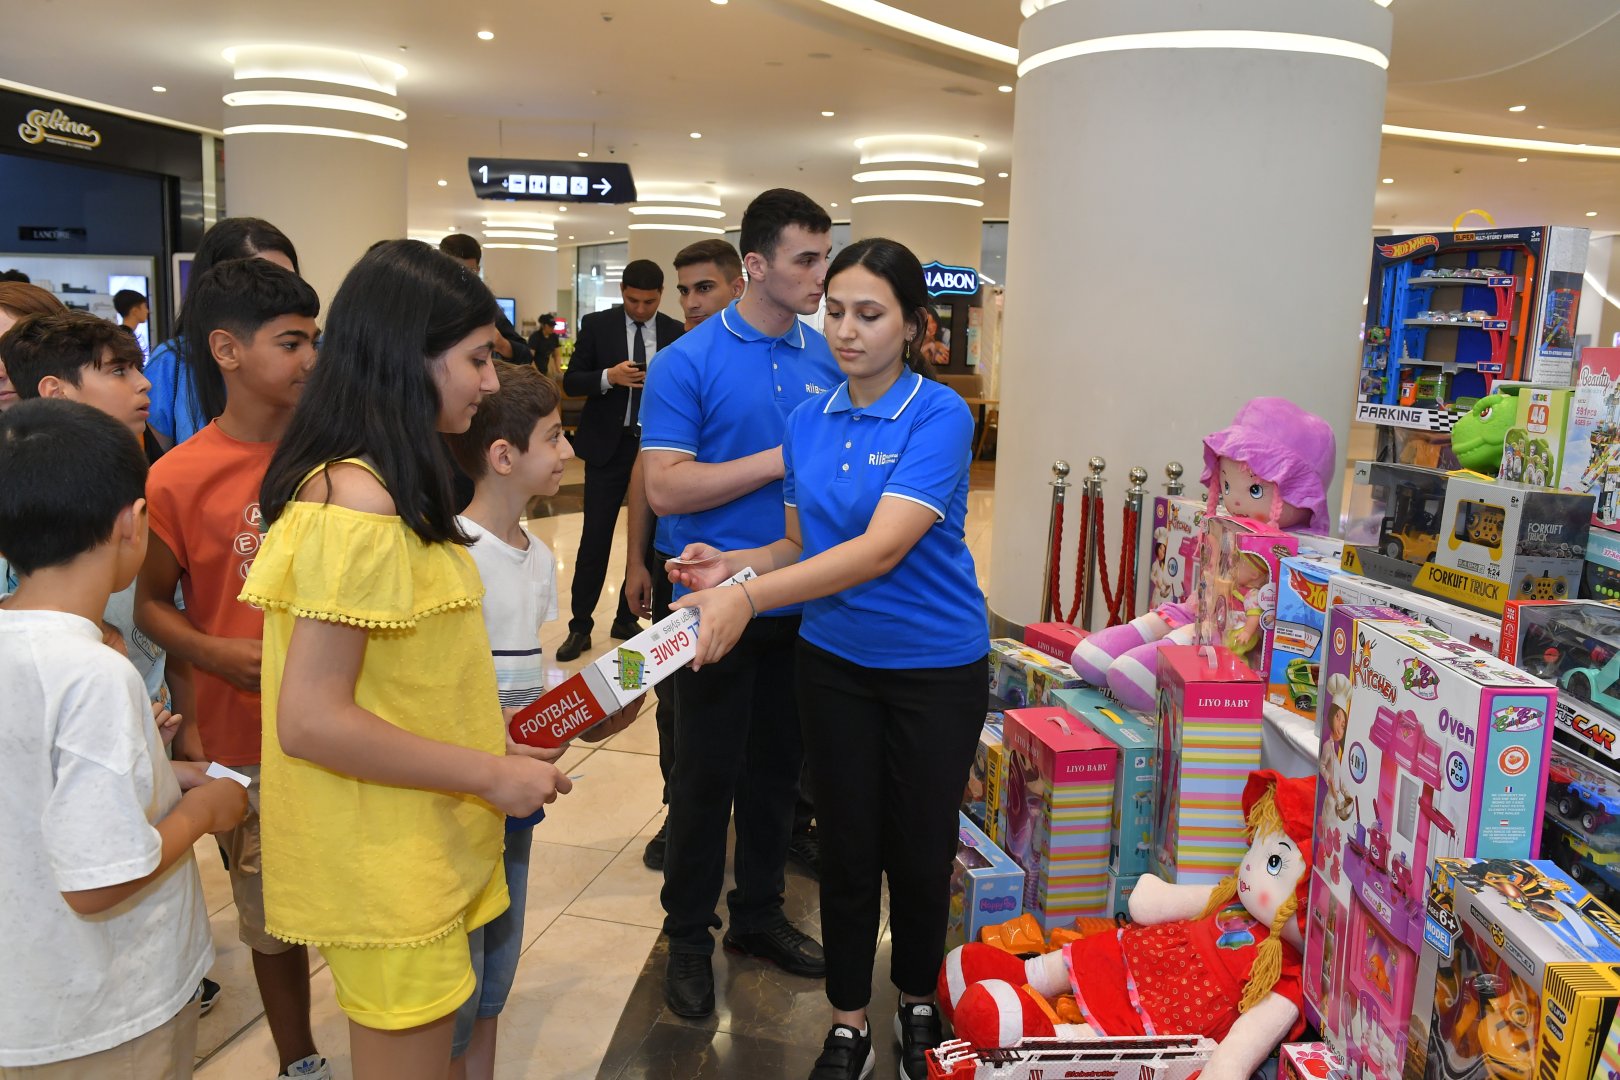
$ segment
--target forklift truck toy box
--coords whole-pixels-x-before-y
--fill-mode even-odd
[[[1555,690],[1550,685],[1463,641],[1403,618],[1380,617],[1379,610],[1341,605],[1331,613],[1323,672],[1316,824],[1303,974],[1306,998],[1330,1044],[1353,1066],[1384,1080],[1400,1076],[1417,979],[1429,882],[1438,857],[1526,859],[1537,852]]]

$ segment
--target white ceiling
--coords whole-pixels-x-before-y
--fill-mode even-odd
[[[847,213],[857,136],[923,130],[985,141],[985,216],[1005,217],[1011,131],[1015,95],[996,92],[997,82],[1015,82],[1009,69],[902,38],[809,0],[595,0],[472,0],[468,3],[383,0],[169,0],[131,12],[106,0],[33,0],[26,19],[9,19],[0,48],[0,77],[207,127],[224,126],[225,47],[256,42],[326,44],[370,53],[405,64],[411,228],[472,230],[492,206],[472,198],[464,164],[469,155],[572,159],[579,150],[631,164],[639,184],[713,182],[733,225],[750,195],[765,186],[794,185]],[[1620,0],[1394,0],[1395,32],[1386,121],[1391,124],[1620,146]],[[1397,181],[1376,191],[1375,223],[1400,229],[1446,225],[1463,210],[1485,208],[1503,225],[1553,221],[1620,230],[1620,162],[1437,145],[1385,138],[1380,173]],[[1018,0],[889,0],[898,6],[994,40],[1016,43]],[[625,236],[623,208],[575,207],[557,218],[563,243]],[[475,39],[480,28],[496,32],[491,43]]]

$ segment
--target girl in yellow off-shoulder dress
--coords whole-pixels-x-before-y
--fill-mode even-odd
[[[498,387],[491,357],[498,309],[491,293],[473,273],[418,241],[392,241],[375,247],[350,271],[332,304],[318,363],[267,473],[260,502],[267,531],[241,596],[264,609],[262,819],[266,927],[278,937],[319,947],[332,972],[338,1003],[349,1018],[355,1078],[444,1078],[448,1066],[454,1012],[474,989],[466,933],[502,912],[509,902],[501,864],[504,814],[527,815],[570,786],[555,766],[509,751],[480,604],[483,587],[455,519],[449,461],[439,433],[466,431],[481,399]]]

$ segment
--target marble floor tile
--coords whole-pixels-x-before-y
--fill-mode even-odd
[[[633,724],[602,744],[604,748],[609,748],[622,752],[650,755],[656,758],[659,752],[659,738],[656,719],[657,690],[649,695],[641,713]]]
[[[820,1048],[809,1048],[765,1038],[719,1032],[708,1032],[658,1023],[621,1070],[610,1075],[615,1080],[666,1080],[701,1077],[719,1080],[756,1080],[760,1078],[803,1077],[810,1072]],[[610,1073],[598,1074],[606,1080]]]
[[[565,911],[570,915],[659,929],[665,915],[659,898],[664,875],[647,868],[641,861],[645,844],[656,832],[663,818],[660,813],[577,895]]]
[[[655,757],[604,749],[592,752],[575,766],[562,758],[565,770],[572,775],[583,774],[570,793],[547,808],[546,842],[601,849],[618,852],[631,842],[662,809],[662,778]]]
[[[523,937],[524,947],[531,945],[603,873],[613,858],[613,853],[591,848],[556,844],[545,841],[547,822],[542,822],[536,829],[531,858]]]
[[[201,1058],[210,1054],[260,1018],[264,1011],[253,973],[250,949],[239,940],[237,914],[234,904],[228,904],[211,914],[210,923],[216,959],[207,976],[221,985],[221,992],[209,1014],[199,1020],[197,1054]]]
[[[201,1063],[195,1074],[199,1080],[269,1080],[279,1072],[276,1052],[267,1025],[260,1019]],[[331,1062],[334,1080],[347,1080],[351,1077],[348,1022],[336,1003],[330,970],[323,967],[311,977],[312,1002],[311,1013],[312,1026],[318,1051]]]

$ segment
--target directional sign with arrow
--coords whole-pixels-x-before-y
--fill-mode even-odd
[[[481,199],[499,201],[534,201],[619,204],[637,201],[636,187],[628,165],[619,162],[561,161],[479,158],[469,158],[469,174],[476,196]]]

